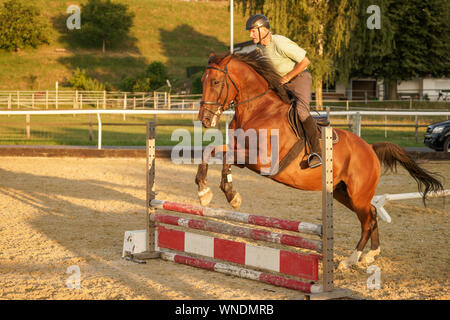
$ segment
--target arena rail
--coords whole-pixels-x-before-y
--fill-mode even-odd
[[[61,115],[96,115],[98,122],[98,149],[102,149],[102,136],[101,132],[102,128],[102,115],[123,115],[124,119],[128,115],[156,115],[197,115],[199,110],[178,110],[174,109],[168,110],[142,109],[136,110],[122,109],[109,109],[105,110],[99,109],[90,109],[85,110],[67,109],[65,110],[60,109],[56,110],[0,110],[0,116],[22,115],[26,117],[26,131],[30,132],[30,116]],[[343,116],[352,117],[351,126],[351,130],[360,137],[361,131],[362,116],[368,116],[372,115],[381,116],[429,116],[450,117],[450,111],[372,111],[365,111],[319,111],[314,114],[333,116]],[[224,112],[226,119],[226,131],[234,111],[229,110]]]

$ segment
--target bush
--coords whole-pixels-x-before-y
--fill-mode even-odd
[[[9,0],[0,7],[0,48],[3,48],[9,51],[31,47],[35,48],[42,44],[50,44],[47,36],[48,32],[48,25],[40,16],[40,11],[35,7],[31,6],[22,0]]]
[[[158,61],[154,61],[148,65],[144,72],[135,76],[129,76],[122,79],[120,87],[123,91],[136,92],[146,92],[156,90],[160,88],[166,84],[166,80],[170,78],[166,67],[163,63]]]
[[[198,73],[193,79],[191,87],[191,94],[201,94],[203,91],[202,83],[201,81],[202,73]]]
[[[109,84],[104,84],[97,80],[91,78],[86,75],[86,71],[81,69],[77,68],[74,73],[72,77],[69,81],[70,84],[74,87],[81,90],[92,91],[98,91],[109,90]]]
[[[155,90],[165,85],[166,85],[166,80],[170,78],[169,77],[168,72],[166,67],[163,63],[158,61],[151,62],[145,71],[145,76],[149,78],[151,82],[151,90]]]

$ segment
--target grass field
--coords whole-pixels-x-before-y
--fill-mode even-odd
[[[97,116],[79,115],[65,115],[63,116],[34,116],[30,118],[30,138],[27,140],[26,129],[26,116],[3,116],[0,120],[0,145],[58,145],[93,146],[97,145],[98,134],[97,129]],[[102,115],[102,146],[145,146],[145,122],[154,120],[153,116],[135,116],[127,115],[124,120],[123,115]],[[369,143],[380,141],[390,141],[405,147],[423,147],[423,138],[427,127],[419,127],[416,135],[415,127],[401,127],[397,128],[387,127],[362,127],[361,137]],[[181,129],[190,134],[190,141],[185,139],[183,144],[194,145],[194,122],[197,115],[184,115],[180,116],[158,115],[156,119],[157,123],[157,146],[174,146],[180,143],[179,135],[184,133],[175,129]],[[405,117],[389,119],[387,124],[403,124],[415,125],[414,117]],[[418,125],[426,125],[436,122],[446,120],[446,117],[420,117]],[[331,118],[331,124],[336,127],[349,130],[345,117],[337,118]],[[384,122],[374,117],[367,118],[362,124],[383,124]],[[220,129],[224,133],[226,119],[222,118]],[[204,139],[203,145],[208,145],[213,141]]]
[[[50,44],[42,46],[37,49],[29,49],[11,53],[0,49],[0,90],[39,90],[54,89],[56,80],[63,84],[77,67],[86,69],[89,76],[117,85],[124,76],[143,71],[146,65],[153,61],[161,61],[166,64],[175,81],[181,81],[186,78],[186,67],[205,65],[210,51],[226,52],[229,44],[229,20],[228,1],[210,2],[190,2],[175,0],[119,0],[128,5],[131,11],[135,13],[134,23],[127,41],[113,48],[107,46],[105,56],[101,52],[101,44],[96,48],[83,48],[70,37],[66,25],[67,14],[65,9],[74,2],[63,0],[36,0],[32,3],[39,8],[50,26],[49,32]],[[236,43],[249,40],[248,35],[244,30],[245,18],[235,9],[234,26],[234,39]],[[66,49],[66,52],[57,52],[56,49]],[[86,0],[77,3],[85,3]]]

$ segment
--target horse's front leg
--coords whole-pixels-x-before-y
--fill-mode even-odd
[[[227,199],[227,200],[233,208],[233,209],[237,210],[241,207],[242,199],[239,193],[234,190],[233,191],[232,179],[231,168],[231,164],[225,163],[223,165],[221,180],[220,184],[220,188],[224,193]]]
[[[201,206],[207,206],[210,202],[212,199],[213,195],[209,187],[206,186],[207,180],[208,163],[204,160],[203,159],[201,164],[199,164],[195,180],[195,182],[198,186],[198,194]]]

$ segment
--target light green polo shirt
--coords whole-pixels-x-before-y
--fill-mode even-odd
[[[293,41],[281,35],[272,35],[272,40],[268,46],[264,46],[260,44],[257,47],[263,56],[271,61],[275,69],[280,76],[283,76],[292,71],[296,64],[300,62],[304,59],[306,55],[306,51],[300,47]]]

